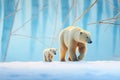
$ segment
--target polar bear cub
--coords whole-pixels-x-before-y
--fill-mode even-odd
[[[56,55],[57,49],[55,48],[48,48],[43,51],[44,56],[42,57],[44,57],[44,61],[47,62],[52,62],[54,58],[54,55]]]

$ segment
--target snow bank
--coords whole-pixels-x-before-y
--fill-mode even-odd
[[[120,61],[97,61],[95,62],[49,62],[51,63],[43,62],[12,62],[0,63],[0,80],[120,80]]]

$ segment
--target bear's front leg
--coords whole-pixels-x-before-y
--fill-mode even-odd
[[[79,61],[77,60],[76,51],[75,50],[77,49],[70,47],[68,50],[70,60],[73,61]]]
[[[44,55],[44,61],[47,62],[47,58],[45,54]]]
[[[83,53],[79,55],[78,58],[79,61],[84,59],[85,55],[85,53]]]
[[[81,45],[83,46],[79,46],[78,49],[78,50],[80,54],[78,57],[78,60],[83,60],[86,54],[86,45]]]

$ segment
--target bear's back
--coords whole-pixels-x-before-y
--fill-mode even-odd
[[[83,29],[79,27],[70,26],[61,31],[60,37],[60,41],[61,39],[67,47],[69,42],[73,37],[74,39],[74,34],[79,32],[79,31],[83,30]]]
[[[80,27],[76,26],[77,27],[71,26],[68,27],[63,30],[68,31],[69,31],[80,30],[78,31],[84,30]]]

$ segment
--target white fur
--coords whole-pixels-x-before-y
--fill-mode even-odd
[[[45,49],[43,52],[44,56],[42,57],[44,57],[44,61],[47,62],[52,62],[54,58],[54,51],[56,54],[57,49],[53,48],[47,48],[49,49]]]
[[[59,43],[60,47],[60,59],[61,61],[65,61],[66,52],[68,51],[69,55],[69,59],[71,59],[73,61],[77,61],[76,50],[76,48],[81,46],[85,47],[84,49],[86,50],[86,43],[90,40],[90,38],[89,34],[90,36],[89,32],[86,31],[79,27],[69,26],[71,27],[68,27],[64,29],[60,32],[59,38],[60,44]],[[82,45],[78,46],[79,43],[82,43]],[[84,52],[84,53],[81,54],[85,54],[85,53],[85,51],[81,51],[79,52]],[[83,57],[79,59],[83,59],[84,56],[81,55],[80,58],[81,56]],[[88,35],[89,39],[89,40],[86,38]],[[82,34],[79,33],[83,32],[82,33]]]

